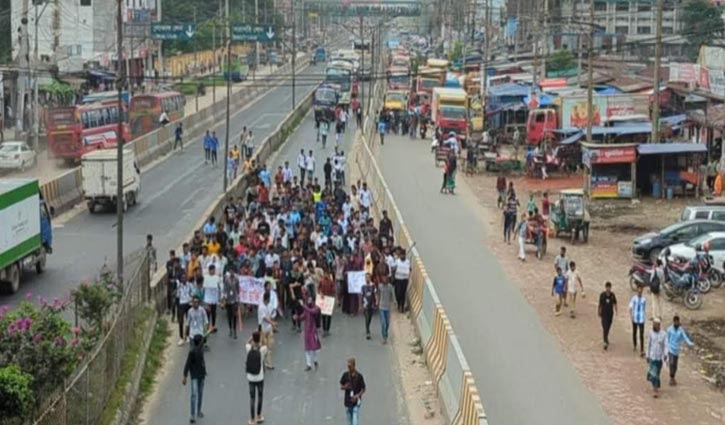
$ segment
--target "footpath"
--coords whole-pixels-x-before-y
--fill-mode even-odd
[[[365,340],[363,316],[349,317],[336,310],[332,319],[331,336],[321,339],[322,349],[319,354],[319,370],[305,372],[302,335],[292,331],[289,318],[280,322],[279,333],[275,335],[274,370],[265,372],[264,400],[264,414],[267,424],[341,424],[346,422],[342,395],[338,382],[346,367],[346,359],[354,355],[358,361],[358,368],[365,377],[368,390],[364,398],[361,410],[361,423],[393,425],[408,425],[407,414],[394,352],[391,344],[381,345],[378,317],[372,319],[373,340]],[[256,317],[247,318],[238,340],[228,338],[224,312],[221,312],[218,327],[220,332],[210,337],[210,351],[206,353],[206,363],[209,374],[205,382],[204,397],[204,422],[210,424],[247,423],[249,416],[249,392],[244,371],[245,352],[244,345],[256,327]],[[172,323],[171,344],[167,349],[164,369],[142,415],[142,423],[155,424],[186,423],[189,417],[189,388],[181,386],[181,379],[188,346],[179,347],[172,343],[177,339],[177,324]],[[320,170],[325,158],[332,154],[334,141],[323,151],[315,141],[314,119],[309,113],[276,155],[269,169],[274,170],[286,161],[293,165],[300,149],[313,150]],[[349,153],[354,133],[348,130],[342,149]],[[403,316],[393,313],[392,320],[405,320]],[[391,339],[397,338],[393,332]]]
[[[486,245],[487,234],[475,197],[460,178],[456,196],[439,194],[443,169],[432,167],[432,158],[428,141],[388,135],[384,147],[376,140],[378,163],[420,254],[428,274],[455,330],[476,382],[490,424],[595,425],[612,423],[595,398],[585,386],[552,337],[542,326],[536,313],[529,305],[516,286],[507,279],[502,268]]]

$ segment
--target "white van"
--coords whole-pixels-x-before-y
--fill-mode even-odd
[[[700,206],[689,206],[685,207],[680,217],[680,221],[687,221],[697,219],[702,219],[720,221],[725,221],[725,206],[715,206],[704,205]]]

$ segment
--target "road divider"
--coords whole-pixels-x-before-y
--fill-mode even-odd
[[[379,218],[385,210],[393,222],[396,243],[411,252],[411,272],[407,296],[409,304],[411,316],[420,340],[427,366],[431,374],[448,423],[455,425],[488,425],[483,403],[471,371],[456,335],[448,319],[445,309],[425,268],[421,257],[414,245],[414,240],[411,236],[377,163],[373,150],[377,148],[379,141],[373,115],[366,117],[362,131],[357,130],[351,165],[355,167],[362,181],[366,182],[373,194],[372,215]],[[376,83],[371,104],[375,106],[370,111],[381,111],[385,85]]]
[[[187,146],[192,144],[208,129],[214,125],[226,110],[226,99],[225,97],[199,111],[135,139],[127,144],[134,152],[138,166],[143,168],[172,151],[174,140],[174,130],[177,124],[181,123],[184,130],[184,139]],[[81,168],[77,167],[41,185],[41,191],[48,205],[54,208],[56,215],[67,211],[83,200]],[[256,80],[245,82],[241,89],[233,93],[230,98],[230,107],[232,111],[240,109],[266,91],[284,83],[286,79],[279,77],[292,74],[292,67],[289,62],[274,72]],[[300,58],[296,67],[298,72],[308,66],[310,61],[306,58]]]

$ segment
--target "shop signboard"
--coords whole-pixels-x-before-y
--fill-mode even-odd
[[[618,197],[623,198],[633,198],[633,185],[631,181],[618,181],[617,186],[617,193]]]
[[[607,96],[607,101],[606,116],[608,120],[614,118],[622,118],[638,116],[649,117],[649,96],[645,94],[629,94],[625,95],[621,95]]]
[[[562,128],[568,128],[572,127],[581,128],[585,128],[588,123],[587,97],[576,96],[578,97],[565,97],[562,101]],[[606,115],[606,111],[607,101],[605,96],[595,96],[593,99],[593,125],[598,126],[602,125],[602,117]]]
[[[669,81],[677,82],[694,83],[698,82],[700,78],[700,65],[692,63],[676,63],[672,62],[669,67]]]
[[[633,163],[636,159],[636,146],[615,146],[604,147],[597,149],[591,149],[591,164],[595,165],[606,164]]]

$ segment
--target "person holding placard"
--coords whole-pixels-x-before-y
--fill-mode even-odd
[[[370,273],[365,273],[365,281],[361,291],[362,295],[363,309],[365,320],[366,339],[371,340],[370,329],[370,325],[377,302],[377,291],[372,282]]]
[[[336,292],[335,284],[331,273],[324,273],[319,285],[319,296],[324,297],[329,297],[334,298]],[[327,337],[329,335],[330,331],[332,314],[328,315],[326,314],[322,314],[322,319],[323,337]]]

